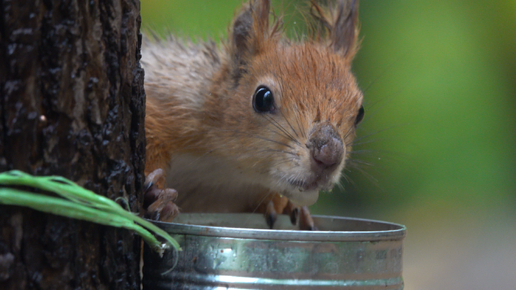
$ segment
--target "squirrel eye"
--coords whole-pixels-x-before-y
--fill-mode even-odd
[[[256,112],[262,113],[265,112],[270,112],[274,110],[274,98],[272,93],[270,89],[266,87],[260,86],[255,92],[253,98],[253,106]]]
[[[356,118],[354,124],[356,127],[363,119],[365,111],[362,105],[359,110]]]

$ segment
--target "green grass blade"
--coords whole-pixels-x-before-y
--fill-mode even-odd
[[[33,208],[37,205],[39,210],[75,218],[88,220],[93,222],[132,229],[141,234],[145,241],[155,242],[146,235],[149,230],[162,237],[177,250],[181,250],[179,244],[173,238],[160,228],[130,212],[125,210],[113,200],[96,194],[88,190],[65,178],[58,176],[53,176],[35,177],[20,171],[12,170],[14,171],[5,172],[0,174],[0,185],[9,185],[28,186],[55,193],[67,200],[36,194],[31,195],[37,195],[36,201],[23,200],[24,205]],[[47,198],[51,198],[57,208],[48,208],[43,202],[39,203],[42,197]],[[76,217],[70,209],[72,203],[82,209]],[[95,214],[102,219],[85,214],[86,212],[91,213],[91,210],[95,210]],[[17,201],[5,195],[1,198],[7,200],[13,203]],[[56,213],[60,210],[58,204],[63,207],[63,213]],[[112,223],[122,222],[117,218],[123,218],[123,223],[115,225]],[[45,199],[48,203],[51,199]],[[0,204],[4,201],[0,199]]]

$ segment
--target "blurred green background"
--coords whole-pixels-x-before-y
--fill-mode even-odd
[[[404,276],[407,289],[515,289],[516,279],[516,0],[468,1],[361,0],[360,7],[362,47],[354,63],[354,71],[365,94],[366,117],[358,132],[359,144],[355,149],[364,152],[353,157],[369,164],[345,171],[351,182],[343,182],[345,191],[323,194],[311,211],[318,214],[353,216],[385,220],[405,224],[408,229],[404,257]],[[197,1],[177,0],[141,0],[142,25],[163,34],[167,32],[195,39],[219,39],[224,36],[240,0]],[[303,32],[301,11],[306,11],[306,1],[272,1],[276,11],[285,15],[286,31]]]

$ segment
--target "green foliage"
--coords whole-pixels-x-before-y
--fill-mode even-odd
[[[516,192],[515,174],[516,155],[514,151],[516,143],[514,111],[516,106],[514,74],[516,70],[514,54],[516,47],[512,31],[516,26],[516,7],[510,1],[362,1],[362,21],[363,49],[355,62],[355,71],[363,87],[372,81],[376,81],[366,93],[370,104],[379,103],[378,113],[364,124],[364,131],[373,132],[392,126],[400,126],[377,134],[381,141],[362,147],[380,150],[375,155],[382,158],[395,158],[382,164],[379,182],[382,191],[368,185],[367,181],[358,176],[361,190],[358,194],[368,196],[368,202],[375,203],[380,206],[384,203],[407,203],[413,200],[426,199],[430,200],[437,199],[491,205],[507,199]],[[509,75],[503,71],[513,71]]]

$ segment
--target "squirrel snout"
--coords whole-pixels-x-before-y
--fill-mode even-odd
[[[343,143],[334,126],[329,123],[324,123],[316,125],[310,136],[309,142],[306,145],[310,152],[313,169],[318,171],[327,169],[341,163],[345,149]]]

